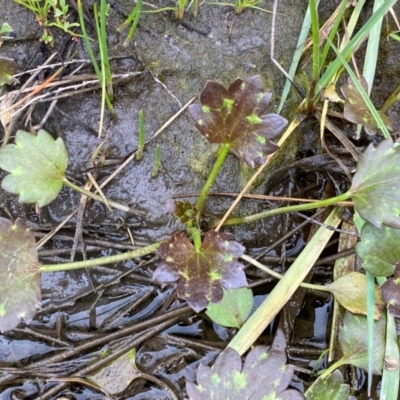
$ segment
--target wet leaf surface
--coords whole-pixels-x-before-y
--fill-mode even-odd
[[[15,144],[7,144],[0,152],[0,168],[10,173],[3,180],[1,185],[3,189],[15,194],[19,194],[19,200],[24,203],[38,203],[40,207],[44,206],[53,201],[60,191],[63,185],[62,181],[68,162],[68,155],[64,144],[60,137],[55,141],[50,134],[40,129],[37,136],[21,130],[18,130],[15,139]]]
[[[400,262],[398,262],[395,267],[394,276],[390,278],[380,287],[383,299],[388,305],[388,309],[390,313],[396,317],[400,317]]]
[[[247,283],[242,264],[236,260],[245,250],[243,246],[236,242],[229,240],[229,234],[214,232],[205,234],[200,250],[197,252],[185,233],[181,232],[174,235],[166,242],[160,245],[158,253],[163,262],[159,264],[153,275],[154,279],[164,283],[174,282],[178,281],[178,296],[186,301],[197,313],[206,308],[209,302],[220,302],[223,296],[222,286],[228,289],[246,286]]]
[[[353,313],[366,315],[367,311],[367,307],[366,300],[367,296],[366,281],[366,277],[364,274],[357,272],[351,272],[344,275],[332,283],[326,286],[334,295],[336,300],[345,308]],[[379,289],[376,285],[375,292],[375,314],[374,312],[375,319],[379,319],[381,315],[381,311],[385,305]]]
[[[240,399],[244,400],[271,399],[293,400],[304,399],[303,395],[299,392],[295,390],[286,390],[291,380],[293,372],[293,368],[286,364],[286,357],[283,351],[281,352],[272,350],[268,352],[265,347],[258,346],[247,355],[243,368],[241,359],[237,352],[229,347],[222,352],[217,358],[213,368],[200,364],[197,373],[197,385],[190,383],[185,384],[190,400],[227,399]]]
[[[224,293],[222,300],[218,303],[210,303],[207,308],[206,315],[216,323],[222,326],[239,328],[243,325],[250,313],[253,307],[253,295],[251,290],[247,288],[240,288],[236,289],[227,290],[223,289]]]
[[[267,108],[271,98],[271,93],[265,93],[260,76],[256,75],[244,80],[239,78],[234,81],[227,89],[216,81],[208,81],[200,96],[200,104],[189,105],[189,113],[196,122],[195,126],[204,137],[211,143],[229,144],[232,152],[240,159],[254,169],[255,164],[263,164],[266,156],[276,151],[278,146],[271,141],[279,135],[287,124],[287,120],[276,114],[269,114],[263,115]]]
[[[351,78],[348,78],[348,83],[343,85],[341,88],[342,93],[346,99],[344,107],[344,117],[348,120],[355,123],[363,125],[366,132],[370,135],[376,134],[379,130],[378,124],[372,114],[362,97],[356,86],[354,84]],[[393,130],[393,125],[391,119],[383,113],[378,111],[385,125],[391,130]],[[368,89],[366,79],[362,75],[359,80],[366,93]]]
[[[103,390],[112,395],[119,393],[126,389],[133,380],[142,376],[141,372],[137,369],[135,362],[136,350],[132,348],[132,350],[124,354],[112,363],[93,375],[89,376],[89,379],[97,385]]]
[[[33,232],[28,229],[22,219],[17,219],[15,224],[4,218],[0,218],[0,331],[4,332],[14,329],[23,319],[27,324],[32,320],[40,306],[41,300],[40,279],[38,259],[35,240]]]
[[[14,59],[2,57],[0,57],[0,87],[6,84],[12,83],[14,79],[11,77],[17,73],[17,67],[15,62]]]
[[[342,375],[339,370],[335,370],[332,374],[327,377],[326,379],[320,378],[314,383],[306,393],[305,396],[307,400],[348,400],[350,392],[350,385],[344,384]]]
[[[394,274],[396,264],[400,261],[400,246],[398,245],[400,242],[400,230],[384,226],[380,229],[369,223],[365,223],[361,231],[361,241],[356,246],[356,252],[363,262],[363,268],[369,272],[376,276],[383,276],[388,277]]]
[[[379,228],[384,224],[396,228],[400,228],[400,146],[395,145],[390,138],[381,142],[376,148],[371,143],[367,148],[364,153],[360,156],[357,167],[357,171],[354,175],[352,185],[349,191],[351,195],[355,208],[362,218]]]
[[[339,333],[339,342],[343,353],[342,364],[350,364],[360,368],[365,371],[368,371],[368,349],[367,317],[359,315],[355,315],[347,311],[345,314],[342,326]],[[383,315],[380,320],[375,322],[374,329],[374,335],[373,339],[374,343],[373,361],[373,374],[379,375],[382,373],[383,361],[385,349],[385,331],[386,321]]]

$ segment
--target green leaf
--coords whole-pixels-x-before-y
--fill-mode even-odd
[[[252,168],[257,164],[263,164],[267,155],[276,151],[278,146],[271,141],[279,135],[287,124],[287,120],[276,114],[262,115],[266,110],[270,101],[271,93],[265,93],[260,76],[256,75],[244,80],[239,78],[232,82],[227,89],[217,82],[208,81],[200,96],[200,103],[189,106],[189,113],[196,122],[195,126],[204,137],[211,143],[229,144],[232,152],[240,159]]]
[[[363,268],[375,276],[383,276],[387,277],[393,275],[395,269],[395,265],[400,261],[400,230],[384,226],[380,229],[369,223],[365,223],[361,231],[361,241],[356,246],[356,252],[363,262]]]
[[[1,185],[3,189],[15,194],[19,194],[19,200],[24,203],[37,203],[41,207],[46,205],[53,201],[60,191],[63,185],[63,180],[68,161],[68,155],[64,144],[61,138],[54,140],[50,134],[40,129],[37,136],[21,130],[18,130],[15,139],[15,144],[7,144],[0,152],[0,168],[10,173],[3,180]]]
[[[318,378],[307,391],[305,394],[307,400],[349,400],[350,388],[348,384],[344,384],[342,375],[339,370],[335,370],[330,376],[325,379],[321,378]]]
[[[23,220],[17,219],[14,225],[9,219],[0,218],[0,331],[5,332],[14,329],[23,319],[26,323],[30,323],[41,303],[41,298],[39,266],[35,240],[33,233],[26,226]]]
[[[347,311],[346,311],[343,322],[343,324],[339,332],[339,341],[343,354],[342,360],[341,364],[351,364],[365,371],[368,371],[368,344],[367,321],[366,317],[359,315],[355,315]],[[373,340],[374,344],[373,361],[373,374],[378,375],[382,373],[384,353],[385,351],[385,334],[386,320],[383,315],[380,320],[375,322],[374,327],[374,335]]]
[[[206,234],[198,252],[189,240],[185,233],[181,232],[174,235],[158,247],[158,253],[162,261],[154,271],[153,278],[164,283],[174,282],[178,281],[178,297],[187,300],[188,304],[198,313],[206,307],[210,301],[216,303],[222,300],[223,294],[222,286],[228,289],[246,286],[247,283],[242,264],[236,260],[244,251],[244,247],[233,241],[229,241],[229,235],[225,233],[211,232]]]
[[[14,59],[2,57],[0,57],[0,87],[6,84],[12,83],[14,79],[11,77],[17,73],[17,67],[15,62]]]
[[[348,193],[352,198],[355,208],[362,218],[379,228],[384,224],[396,228],[400,228],[400,146],[394,145],[393,140],[389,139],[382,142],[375,148],[371,143],[360,157],[357,166],[357,170],[353,178],[352,185]]]
[[[326,287],[330,292],[334,294],[336,300],[346,309],[353,313],[367,315],[367,305],[366,301],[367,293],[366,277],[365,274],[353,271],[342,276],[330,284],[326,285]],[[382,298],[379,288],[375,285],[375,303],[374,318],[378,320],[381,316],[381,310],[384,308],[385,304]]]
[[[136,350],[132,349],[98,372],[89,376],[89,380],[93,382],[108,393],[114,395],[121,392],[127,388],[133,380],[142,376],[142,373],[137,369],[135,361],[136,354]]]
[[[361,94],[350,77],[347,84],[342,85],[341,90],[346,99],[344,107],[344,117],[348,120],[355,123],[363,125],[366,132],[370,135],[376,134],[379,130],[379,126],[361,95]],[[393,130],[393,125],[391,119],[383,113],[378,111],[379,114],[382,120],[389,130]],[[364,77],[361,75],[359,80],[366,93],[368,93],[367,83]]]
[[[6,33],[10,33],[14,31],[13,30],[9,24],[5,22],[1,25],[0,30],[0,36],[2,36],[6,34]]]
[[[211,368],[207,366],[200,364],[197,371],[197,385],[187,382],[186,385],[187,394],[191,400],[229,399],[252,400],[297,400],[304,399],[303,395],[299,392],[295,390],[286,390],[291,380],[293,373],[293,366],[286,365],[286,357],[284,351],[271,350],[268,353],[266,347],[258,346],[251,351],[247,356],[243,369],[240,356],[236,351],[228,347],[218,356],[213,367]]]
[[[224,294],[222,300],[218,303],[211,303],[208,305],[206,313],[208,317],[218,324],[225,327],[231,327],[240,328],[245,322],[253,307],[253,295],[251,290],[247,288],[239,288],[227,290],[223,289]]]

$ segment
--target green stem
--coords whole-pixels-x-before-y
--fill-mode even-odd
[[[323,372],[319,377],[321,379],[325,379],[338,368],[344,364],[344,358],[342,358],[340,359],[331,365],[326,369]]]
[[[251,257],[247,255],[243,254],[240,258],[248,262],[254,266],[262,270],[271,276],[277,279],[283,279],[284,276],[267,267]],[[311,283],[302,282],[299,286],[306,289],[327,292],[332,293],[332,291],[328,288],[326,286],[320,285],[311,284]]]
[[[64,177],[63,179],[63,183],[67,186],[76,191],[92,199],[100,202],[107,205],[103,198],[101,196],[94,193],[86,190],[76,185]],[[143,216],[141,212],[139,211],[134,210],[126,206],[107,199],[108,205],[116,209],[132,214]]]
[[[200,232],[197,228],[193,227],[187,228],[188,230],[193,239],[195,251],[198,252],[200,252],[201,246],[201,236]]]
[[[315,82],[319,80],[320,66],[320,49],[319,26],[319,22],[317,5],[316,0],[309,0],[310,13],[311,19],[312,34],[313,46],[313,62],[312,71],[313,79]],[[312,98],[314,94],[312,92],[309,97]]]
[[[230,218],[225,221],[224,226],[229,226],[258,221],[258,220],[277,215],[285,213],[303,211],[309,210],[322,207],[326,207],[346,200],[350,198],[351,194],[348,192],[335,197],[322,200],[316,202],[282,207],[270,210],[264,211],[264,212],[245,217]]]
[[[123,261],[138,257],[142,257],[154,253],[162,242],[157,242],[157,243],[131,251],[119,254],[93,259],[76,262],[61,264],[54,264],[40,265],[39,272],[43,273],[46,272],[65,271],[70,270],[90,267],[107,264],[120,262]]]
[[[145,127],[144,123],[145,123],[143,110],[140,110],[138,116],[139,121],[138,140],[138,146],[136,154],[136,160],[138,161],[142,159],[145,143]]]
[[[230,148],[230,144],[225,144],[220,148],[218,156],[216,160],[208,178],[204,185],[196,203],[196,207],[198,211],[197,220],[199,220],[206,200],[211,188],[214,183],[223,164],[229,152]]]

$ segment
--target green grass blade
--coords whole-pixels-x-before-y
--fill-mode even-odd
[[[311,269],[330,239],[334,231],[321,226],[295,261],[283,277],[264,301],[247,321],[228,345],[240,354],[242,354],[249,349],[263,331],[272,321],[287,302]],[[340,208],[336,207],[325,221],[326,225],[337,227],[341,221],[340,214]]]
[[[311,23],[310,10],[310,6],[308,6],[303,22],[303,24],[299,35],[295,52],[292,61],[288,74],[293,79],[295,75],[300,59],[302,55],[304,44],[307,38]],[[280,102],[277,112],[279,115],[282,110],[288,96],[291,86],[291,82],[288,80],[286,80],[282,93]],[[319,0],[317,0],[317,5],[319,4]]]
[[[375,298],[375,279],[373,275],[367,271],[366,273],[367,283],[367,320],[368,342],[368,396],[370,396],[372,384],[372,380],[373,374],[372,375],[374,360],[374,320]]]
[[[397,400],[399,397],[399,367],[395,368],[384,368],[382,378],[382,383],[381,387],[380,400]],[[396,327],[394,317],[389,313],[387,313],[387,320],[386,343],[385,358],[386,362],[390,361],[394,366],[399,364],[400,359],[399,352],[399,347],[397,341]],[[379,284],[382,284],[385,279],[379,278],[378,279]]]
[[[367,106],[369,110],[372,114],[383,134],[386,139],[390,138],[390,134],[387,128],[375,107],[359,81],[342,54],[338,50],[331,41],[331,48],[335,51],[337,55],[337,59],[343,64],[354,83]]]
[[[321,90],[328,85],[332,78],[337,72],[340,68],[342,63],[342,59],[347,60],[355,48],[369,33],[374,25],[385,15],[388,10],[397,0],[387,0],[369,19],[344,48],[341,53],[341,59],[339,56],[332,62],[323,75],[317,84],[316,91],[317,96]]]

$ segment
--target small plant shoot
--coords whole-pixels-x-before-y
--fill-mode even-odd
[[[304,399],[303,395],[297,390],[287,389],[293,374],[293,367],[286,364],[286,357],[284,351],[270,350],[269,352],[265,347],[259,346],[250,351],[243,366],[239,354],[234,350],[228,347],[218,356],[212,368],[204,365],[200,364],[197,371],[197,385],[187,382],[185,386],[190,400],[228,399],[257,400],[267,399],[296,400]]]
[[[348,78],[348,83],[343,85],[341,88],[342,93],[346,100],[344,106],[344,117],[348,120],[355,123],[363,125],[366,132],[370,135],[376,134],[379,130],[378,124],[372,114],[351,78]],[[378,111],[384,123],[389,130],[393,130],[393,125],[391,119],[383,113]],[[362,75],[359,80],[366,93],[368,88],[365,78]]]
[[[37,203],[41,207],[51,203],[56,197],[62,188],[64,175],[68,164],[68,155],[64,144],[61,139],[54,140],[50,134],[43,130],[39,130],[37,136],[21,130],[16,133],[15,144],[7,144],[0,152],[0,168],[10,173],[3,180],[1,185],[3,189],[15,194],[19,194],[19,200],[24,203]]]
[[[17,73],[17,67],[15,62],[13,58],[0,57],[0,87],[6,84],[9,84],[13,82],[13,77],[11,77]]]
[[[22,219],[17,219],[14,224],[7,219],[0,217],[0,276],[1,280],[0,293],[0,332],[12,331],[23,319],[26,323],[30,323],[41,303],[41,295],[39,265],[35,240],[33,232],[28,229]]]
[[[199,249],[194,246],[185,233],[180,232],[175,234],[159,247],[158,253],[162,261],[154,271],[153,278],[161,283],[170,283],[178,281],[177,289],[179,297],[186,300],[195,312],[199,312],[208,306],[209,302],[218,303],[223,297],[223,287],[227,289],[236,288],[247,286],[245,274],[243,270],[243,265],[236,260],[245,250],[243,246],[236,242],[229,240],[229,235],[225,233],[212,232],[206,233]]]
[[[200,104],[189,105],[189,113],[196,122],[195,126],[204,137],[211,143],[218,143],[228,145],[231,151],[240,159],[252,168],[257,164],[264,164],[266,156],[276,151],[278,146],[271,141],[278,136],[287,124],[287,120],[276,114],[269,114],[263,115],[269,104],[271,97],[271,93],[265,93],[260,76],[257,75],[244,80],[239,78],[229,85],[228,89],[216,81],[208,81],[200,96]]]

